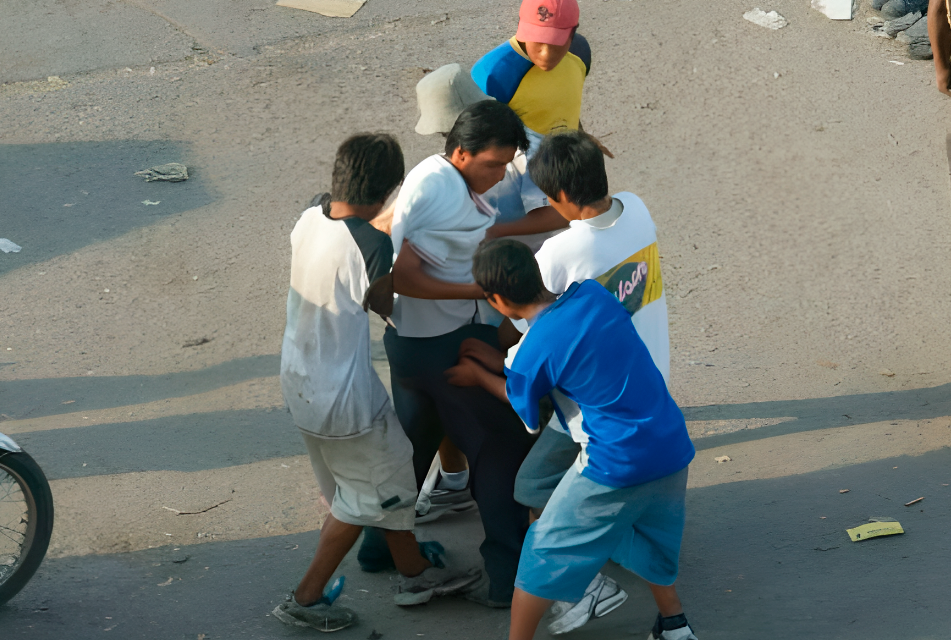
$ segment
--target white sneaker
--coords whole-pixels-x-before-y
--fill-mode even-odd
[[[579,628],[585,624],[593,617],[601,617],[613,611],[626,601],[628,594],[612,579],[599,573],[588,586],[582,599],[579,603],[557,602],[551,607],[551,611],[555,618],[548,626],[548,631],[553,635],[563,634]]]
[[[481,569],[472,569],[467,572],[443,568],[430,567],[417,576],[413,577],[401,576],[397,594],[394,598],[395,603],[400,606],[412,606],[426,603],[434,597],[450,595],[463,593],[469,587],[478,581],[482,574]]]
[[[659,613],[654,626],[647,640],[699,640],[687,622],[686,617],[682,614],[678,617],[682,618],[683,626],[673,629],[663,629],[662,624],[662,618]]]

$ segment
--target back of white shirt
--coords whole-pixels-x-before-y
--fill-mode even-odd
[[[484,212],[477,207],[462,176],[454,166],[441,155],[434,155],[424,160],[408,174],[396,200],[391,234],[395,253],[399,253],[406,239],[423,259],[423,269],[426,274],[446,282],[467,284],[474,282],[471,271],[473,254],[495,219],[494,211]],[[477,304],[475,300],[426,300],[400,295],[395,301],[392,319],[401,337],[435,337],[453,331],[477,318]]]
[[[670,357],[667,306],[661,275],[655,225],[644,203],[634,194],[623,192],[613,196],[624,207],[619,217],[607,226],[600,224],[599,218],[610,217],[611,211],[593,219],[571,222],[568,230],[546,241],[536,255],[545,287],[557,295],[563,294],[572,283],[590,279],[597,280],[622,303],[631,314],[633,323],[669,387]]]

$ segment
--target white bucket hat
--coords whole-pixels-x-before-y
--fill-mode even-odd
[[[448,64],[433,71],[420,80],[416,87],[418,104],[421,115],[415,129],[417,133],[424,135],[449,132],[461,112],[469,106],[480,101],[493,99],[481,91],[466,71],[458,64]]]

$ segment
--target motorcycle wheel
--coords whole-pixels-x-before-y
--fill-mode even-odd
[[[0,451],[0,605],[4,604],[18,593],[31,578],[41,563],[47,551],[52,531],[54,514],[52,494],[46,477],[34,460],[26,453],[12,453]]]

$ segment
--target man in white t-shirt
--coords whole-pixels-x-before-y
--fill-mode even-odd
[[[595,279],[617,298],[631,315],[632,322],[668,386],[670,366],[667,310],[661,275],[655,226],[644,203],[634,194],[623,192],[610,197],[602,152],[595,141],[581,131],[546,137],[528,164],[531,178],[548,197],[551,204],[569,223],[569,229],[547,240],[535,255],[546,289],[560,296],[574,283]],[[532,509],[536,515],[544,508],[562,477],[582,453],[582,449],[562,427],[557,417],[553,417],[520,469],[515,488],[516,499]],[[599,574],[591,584],[580,603],[557,603],[554,607],[555,618],[549,626],[550,633],[559,634],[579,628],[592,617],[605,615],[625,601],[628,595],[611,579]],[[577,404],[555,390],[550,394],[572,432],[581,433],[582,416]],[[463,355],[485,347],[470,342],[463,346]],[[515,344],[508,352],[508,363],[518,350]],[[516,328],[523,334],[528,327],[520,322]]]
[[[494,101],[481,101],[463,110],[448,134],[444,155],[434,155],[424,160],[407,175],[395,204],[391,235],[396,254],[391,284],[397,296],[390,316],[394,326],[386,330],[384,344],[390,364],[395,410],[414,448],[413,462],[418,486],[423,484],[444,435],[468,458],[472,496],[480,508],[486,538],[481,547],[489,582],[470,597],[489,606],[508,606],[512,596],[520,551],[528,523],[527,508],[513,500],[515,477],[533,442],[512,409],[481,389],[460,389],[447,383],[443,372],[456,364],[461,342],[473,337],[498,346],[496,327],[482,323],[478,303],[485,295],[472,278],[472,256],[497,214],[481,196],[501,180],[517,151],[527,149],[528,141],[521,121],[508,106]]]

